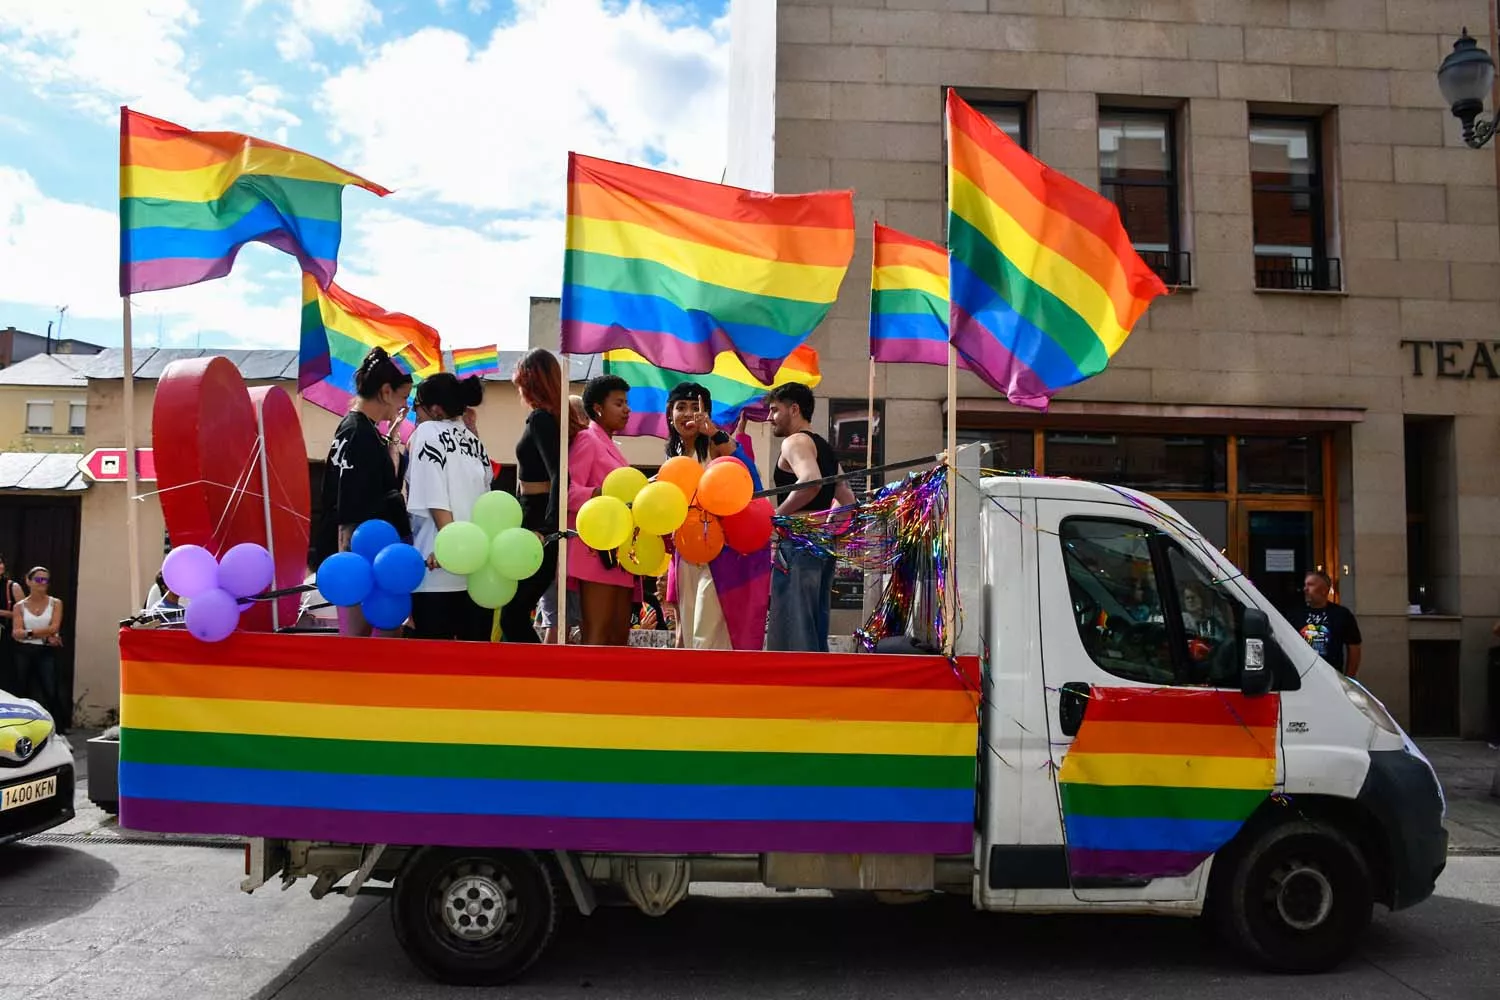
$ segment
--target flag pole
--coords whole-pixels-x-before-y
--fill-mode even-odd
[[[134,386],[132,330],[132,314],[130,298],[122,295],[122,356],[123,390],[122,409],[126,480],[126,518],[128,573],[128,590],[133,614],[142,611],[138,517],[136,444],[134,406]]]
[[[567,530],[569,485],[569,431],[572,415],[569,356],[561,351],[561,340],[559,358],[560,363],[559,460],[557,473],[559,481],[559,533]],[[556,564],[557,582],[556,620],[554,624],[560,645],[567,645],[569,629],[567,611],[568,602],[567,569],[569,547],[568,538],[562,537],[556,541],[558,548]]]
[[[867,403],[866,452],[866,490],[872,489],[876,486],[870,479],[868,470],[873,467],[873,448],[875,413],[875,393],[876,363],[872,354],[869,361]]]
[[[957,349],[950,342],[947,369],[946,455],[947,475],[947,512],[945,530],[948,554],[946,568],[947,576],[944,605],[945,626],[944,651],[947,656],[955,655],[956,643],[958,597],[955,562],[956,550],[958,464],[956,460],[957,440]]]

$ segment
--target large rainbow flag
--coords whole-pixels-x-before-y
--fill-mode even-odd
[[[246,242],[262,242],[293,255],[324,286],[334,278],[341,236],[342,187],[352,184],[384,197],[389,190],[313,156],[234,132],[198,132],[122,107],[120,164],[121,296],[183,286],[228,275],[239,250]]]
[[[331,283],[323,289],[312,275],[303,274],[302,286],[303,299],[299,364],[299,393],[307,400],[337,415],[347,412],[355,392],[354,376],[369,349],[380,345],[419,382],[442,368],[441,340],[437,330],[407,315],[389,312]]]
[[[950,90],[947,96],[951,339],[976,373],[1015,404],[1045,409],[1054,392],[1099,373],[1117,351],[1152,300],[1167,289],[1135,251],[1112,202],[1028,155],[998,127]]]
[[[686,382],[695,382],[708,390],[712,400],[712,418],[716,425],[731,433],[742,412],[748,410],[751,419],[765,419],[764,400],[770,389],[783,384],[795,382],[814,388],[821,382],[819,356],[813,348],[802,345],[785,359],[772,382],[761,383],[732,352],[724,352],[716,357],[712,371],[705,374],[690,375],[659,368],[634,351],[624,350],[607,351],[603,356],[605,372],[623,377],[630,385],[628,400],[631,413],[624,435],[667,438],[666,398],[674,386]]]
[[[1275,788],[1280,703],[1277,694],[1253,697],[1220,690],[1093,687],[1080,730],[1063,759],[1059,777],[1070,868],[1074,878],[1153,878],[1186,876],[1227,843]]]
[[[177,631],[122,630],[120,822],[131,829],[357,842],[618,851],[717,852],[968,853],[973,849],[977,660],[962,660],[963,678],[943,658],[881,655],[838,656],[616,648],[606,657],[587,647],[541,646],[521,657],[492,644],[404,641],[395,657],[387,640],[240,633],[211,645]]]
[[[949,280],[947,251],[940,246],[878,223],[874,225],[873,257],[870,308],[870,356],[875,361],[885,363],[914,363],[947,365],[949,353]]]
[[[760,382],[773,380],[782,361],[804,342],[832,306],[854,250],[852,191],[783,195],[762,194],[570,153],[561,338],[563,353],[597,353],[630,348],[661,368],[690,373],[709,373],[720,353],[733,352]]]

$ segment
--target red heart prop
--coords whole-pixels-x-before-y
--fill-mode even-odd
[[[153,408],[152,437],[160,496],[170,544],[198,544],[219,556],[236,544],[251,542],[267,546],[274,558],[277,588],[297,587],[305,580],[310,518],[310,493],[306,452],[294,401],[281,387],[271,386],[248,390],[237,368],[224,357],[212,357],[172,362],[159,379]],[[250,631],[270,631],[273,623],[270,603],[258,603],[241,616],[240,628]],[[280,626],[294,625],[300,598],[292,594],[276,602]],[[263,425],[267,459],[263,471],[258,448]],[[270,500],[268,544],[267,494]]]

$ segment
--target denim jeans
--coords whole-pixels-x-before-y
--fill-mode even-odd
[[[766,649],[773,651],[804,651],[827,652],[831,598],[834,579],[835,561],[790,545],[779,548],[772,578]]]

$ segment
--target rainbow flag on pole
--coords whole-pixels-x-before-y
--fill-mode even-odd
[[[989,120],[949,90],[947,100],[949,170],[950,338],[976,373],[1015,404],[1045,409],[1054,392],[1101,372],[1155,297],[1167,291],[1163,281],[1138,257],[1111,201],[1032,158]]]
[[[631,413],[624,435],[668,438],[666,399],[672,388],[684,382],[695,382],[707,389],[712,399],[712,418],[715,424],[731,432],[742,411],[750,410],[751,419],[765,419],[764,398],[774,386],[795,382],[815,388],[821,381],[818,353],[804,344],[786,358],[770,384],[758,381],[732,352],[725,352],[716,357],[712,372],[704,374],[685,374],[659,368],[634,351],[618,350],[604,353],[605,372],[623,377],[630,385],[628,400]]]
[[[494,345],[452,349],[452,358],[455,374],[460,378],[496,373],[500,371],[498,348]]]
[[[261,242],[296,256],[303,270],[325,287],[334,277],[341,238],[342,187],[352,184],[384,197],[389,190],[310,155],[234,132],[195,132],[163,120],[121,108],[120,211],[121,228],[120,295],[184,286],[228,275],[239,250],[246,242]]]
[[[774,379],[783,359],[803,343],[832,307],[854,250],[852,191],[785,195],[762,194],[570,153],[561,336],[563,353],[600,353],[620,349],[633,350],[661,369],[708,374],[724,351],[734,353],[754,377],[764,383]]]
[[[875,222],[870,310],[870,356],[875,362],[947,365],[949,350],[948,258],[945,248]]]

